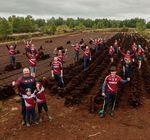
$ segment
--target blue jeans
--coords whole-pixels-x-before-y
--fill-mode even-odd
[[[14,56],[10,56],[10,63],[12,66],[16,66],[16,57]]]
[[[54,74],[54,77],[56,81],[58,86],[62,88],[64,87],[64,82],[61,76],[57,74]]]
[[[30,122],[30,118],[32,115],[32,121],[35,122],[36,114],[35,113],[35,109],[33,108],[29,109],[27,109],[26,112],[26,122],[29,123]]]
[[[87,71],[90,63],[90,58],[85,57],[84,60],[84,71]]]

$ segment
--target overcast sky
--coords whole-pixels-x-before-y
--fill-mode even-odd
[[[91,19],[100,18],[123,19],[127,19],[137,17],[143,18],[147,20],[148,21],[150,21],[150,0],[0,0],[0,16],[3,17],[7,17],[14,14],[20,16],[31,15],[35,18],[49,18],[53,16],[56,17],[62,17],[67,18],[65,17],[70,17],[77,18],[75,17],[93,18]]]

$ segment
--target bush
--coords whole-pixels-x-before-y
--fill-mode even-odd
[[[8,35],[12,34],[12,27],[10,23],[4,18],[1,18],[0,21],[0,38],[2,38],[7,39]]]
[[[46,34],[54,35],[56,31],[56,26],[55,25],[51,26],[46,25],[46,27],[45,25],[42,29],[42,32]]]
[[[58,26],[56,30],[56,34],[62,34],[70,31],[70,28],[66,25],[60,25],[62,26]]]

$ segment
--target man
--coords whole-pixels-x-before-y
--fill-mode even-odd
[[[31,53],[31,54],[36,55],[37,53],[37,51],[34,44],[32,44],[30,49]]]
[[[6,45],[6,46],[8,50],[10,59],[10,64],[14,67],[12,68],[16,69],[16,51],[15,51],[17,44],[16,46],[16,42],[15,44],[10,46]]]
[[[104,96],[104,100],[103,109],[99,111],[100,116],[101,118],[105,116],[107,108],[108,105],[111,100],[112,103],[111,108],[109,113],[110,113],[111,116],[113,116],[113,112],[114,110],[117,97],[118,87],[118,83],[126,83],[131,80],[130,79],[129,77],[127,80],[123,80],[120,76],[116,75],[117,69],[116,71],[116,67],[111,67],[110,72],[111,70],[111,74],[106,77],[103,84],[102,89],[102,96]]]
[[[112,45],[111,47],[110,45],[109,50],[109,54],[111,63],[115,62],[114,61],[114,56],[115,50]]]
[[[138,68],[141,69],[142,63],[144,52],[144,50],[141,45],[138,45],[137,57],[138,61]]]
[[[91,37],[90,41],[92,42],[92,48],[95,53],[97,53],[100,43],[99,39],[92,39]]]
[[[73,43],[71,46],[75,47],[74,48],[75,55],[74,58],[74,62],[78,62],[79,60],[79,54],[81,45],[78,43],[77,42],[74,46]]]
[[[35,54],[29,53],[26,52],[26,55],[28,59],[31,73],[31,76],[36,77],[36,70],[37,60],[40,56],[42,53],[40,52]]]
[[[32,40],[28,41],[23,40],[23,41],[25,45],[25,51],[29,53],[31,53],[31,48]]]
[[[24,68],[23,71],[23,76],[19,77],[16,82],[14,80],[12,83],[13,86],[16,86],[16,92],[21,98],[21,100],[22,114],[23,118],[22,125],[25,125],[26,123],[26,114],[25,103],[23,97],[21,96],[26,94],[26,89],[30,88],[32,93],[34,92],[35,88],[35,78],[30,75],[30,71],[29,68]]]
[[[63,88],[64,86],[64,82],[62,78],[63,76],[63,71],[62,64],[58,59],[58,57],[54,57],[54,60],[51,65],[51,69],[52,79],[53,77],[56,81],[58,85],[58,88]]]
[[[91,54],[90,50],[88,46],[85,47],[87,48],[83,49],[83,53],[84,67],[84,71],[87,71],[88,70],[91,59]]]
[[[119,47],[118,41],[116,39],[113,46],[115,49],[115,53],[118,53]]]
[[[135,42],[134,42],[132,46],[132,50],[135,55],[137,51],[137,46]]]
[[[68,50],[66,49],[64,50],[58,49],[58,51],[56,47],[54,50],[54,53],[57,58],[60,63],[61,61],[62,67],[64,66],[64,62],[65,56]]]
[[[122,55],[123,59],[122,63],[123,61],[123,73],[125,78],[126,78],[130,77],[132,69],[131,68],[132,63],[133,59],[134,53],[131,54],[131,53],[128,49],[126,53],[123,52],[119,49]]]

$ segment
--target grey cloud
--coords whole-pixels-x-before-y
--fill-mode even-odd
[[[30,14],[36,16],[43,17],[53,16],[74,17],[80,17],[99,18],[103,17],[105,18],[110,17],[118,19],[123,18],[121,19],[136,17],[145,17],[145,18],[150,20],[150,16],[149,15],[150,11],[149,4],[150,6],[150,1],[148,0],[125,0],[127,1],[119,0],[69,0],[12,0],[6,1],[0,0],[0,15],[7,15],[18,14],[25,15]]]

